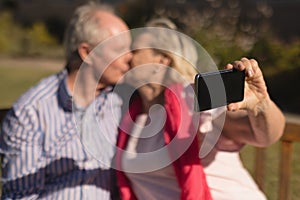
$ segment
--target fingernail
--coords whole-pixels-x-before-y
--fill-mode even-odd
[[[254,73],[252,72],[254,71],[250,70],[248,72],[248,76],[251,77],[252,77]]]

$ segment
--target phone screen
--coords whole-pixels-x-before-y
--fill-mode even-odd
[[[195,100],[195,111],[202,111],[226,105],[230,103],[242,101],[244,96],[245,71],[241,71],[233,69],[228,70],[222,70],[214,72],[200,73],[195,76],[195,91],[196,95]]]

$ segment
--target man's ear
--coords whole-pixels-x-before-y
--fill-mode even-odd
[[[91,64],[91,60],[89,54],[91,52],[91,48],[89,44],[85,42],[81,43],[80,42],[78,49],[78,53],[81,58],[85,63],[90,64]]]

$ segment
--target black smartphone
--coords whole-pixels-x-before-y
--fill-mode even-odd
[[[241,71],[234,69],[227,69],[225,70],[221,70],[213,72],[200,73],[195,76],[195,109],[197,112],[211,109],[227,105],[231,103],[242,101],[244,97],[245,72],[246,71]]]

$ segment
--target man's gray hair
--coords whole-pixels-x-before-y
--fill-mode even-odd
[[[108,5],[104,5],[93,2],[89,3],[81,6],[76,9],[71,19],[66,31],[65,35],[65,39],[64,43],[67,60],[69,60],[74,52],[76,52],[78,47],[80,43],[85,42],[93,46],[95,46],[109,35],[109,32],[105,29],[99,28],[99,20],[95,16],[98,11],[102,11],[109,12],[114,14],[113,8]]]

